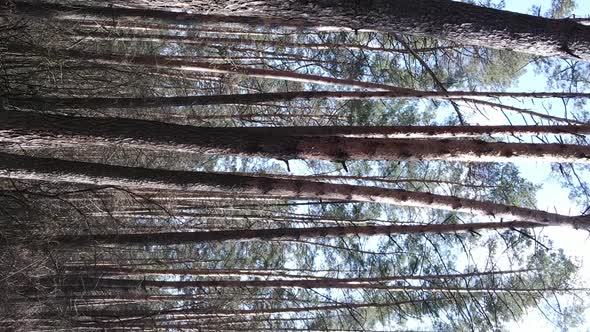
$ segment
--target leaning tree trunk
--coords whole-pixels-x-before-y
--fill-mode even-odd
[[[419,97],[458,100],[468,103],[515,111],[519,113],[559,122],[583,124],[575,120],[566,119],[541,113],[479,99],[469,98],[465,96],[485,96],[480,93],[468,93],[460,91],[443,93],[428,91],[421,91],[379,83],[337,78],[278,70],[251,67],[225,63],[213,63],[173,58],[165,56],[140,56],[132,58],[118,54],[103,54],[82,51],[61,49],[59,53],[64,56],[68,56],[100,64],[121,66],[125,65],[134,66],[148,66],[156,68],[164,68],[187,72],[202,72],[235,74],[261,78],[283,80],[367,89],[377,91],[304,91],[234,95],[230,97],[222,95],[207,96],[173,97],[156,99],[151,97],[144,98],[140,103],[136,98],[122,98],[118,99],[100,98],[89,98],[84,101],[73,98],[64,98],[60,100],[51,98],[9,99],[14,103],[23,105],[49,107],[52,101],[56,101],[52,107],[73,107],[79,102],[80,107],[134,107],[179,106],[225,104],[249,104],[262,102],[334,98],[353,99],[363,99],[392,97],[405,98],[415,98]],[[545,98],[558,96],[574,98],[588,96],[583,93],[567,94],[557,93],[523,93],[515,92],[512,96],[523,96]],[[45,55],[46,50],[25,45],[11,43],[6,47],[12,51],[27,54],[31,52]],[[496,93],[496,96],[508,96],[508,94]]]
[[[286,0],[266,0],[260,1],[238,0],[213,0],[191,1],[191,9],[194,14],[182,14],[157,10],[97,7],[77,8],[76,13],[102,14],[109,17],[114,15],[135,16],[167,20],[177,22],[213,20],[223,20],[244,23],[318,27],[336,27],[357,30],[372,30],[403,33],[447,39],[462,43],[494,48],[511,50],[544,56],[560,56],[590,60],[590,27],[570,19],[552,19],[482,7],[449,0]],[[40,7],[36,8],[19,1],[15,5],[24,12],[44,14],[45,8]],[[74,8],[60,5],[47,5],[47,9],[62,11]],[[124,7],[127,1],[117,1]]]
[[[587,227],[590,216],[566,216],[543,211],[463,198],[395,189],[336,184],[297,180],[274,179],[262,176],[246,176],[218,173],[161,170],[115,166],[109,165],[24,156],[4,153],[0,153],[0,177],[20,179],[127,187],[132,188],[145,188],[193,191],[238,192],[245,194],[254,194],[285,195],[293,197],[310,197],[315,198],[370,202],[441,209],[533,222],[548,225],[570,225],[577,228]]]
[[[174,69],[180,71],[191,72],[225,74],[234,74],[257,78],[283,80],[297,82],[356,88],[360,88],[381,91],[412,91],[411,89],[401,88],[386,84],[361,81],[350,79],[345,79],[274,69],[257,68],[249,66],[226,63],[214,63],[203,61],[196,61],[165,56],[154,55],[129,57],[121,54],[103,54],[91,52],[67,49],[60,49],[57,53],[82,60],[101,64],[114,65],[143,66]],[[15,43],[11,43],[6,46],[10,51],[26,54],[32,52],[43,53],[46,51],[33,46]]]
[[[358,138],[331,136],[314,136],[314,132],[325,130],[329,134],[331,129],[294,128],[309,136],[290,136],[294,133],[288,128],[206,128],[168,124],[151,121],[114,118],[89,118],[43,115],[27,112],[7,112],[0,112],[0,142],[16,144],[23,146],[76,146],[81,144],[114,145],[157,150],[227,154],[273,158],[281,160],[302,159],[343,161],[350,160],[437,160],[484,161],[505,161],[521,158],[568,162],[590,162],[590,147],[581,145],[488,142],[477,140],[450,140]],[[424,133],[442,131],[435,127],[417,130]],[[588,130],[587,126],[580,127],[570,126],[572,132]],[[457,130],[447,127],[442,129],[452,132]],[[372,130],[356,128],[357,132]],[[477,129],[463,129],[472,133]],[[504,134],[507,128],[502,128]]]

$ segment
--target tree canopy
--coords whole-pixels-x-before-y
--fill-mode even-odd
[[[583,326],[589,291],[579,256],[560,247],[559,233],[569,228],[580,234],[590,230],[589,117],[590,28],[584,19],[573,16],[577,4],[569,0],[553,1],[551,8],[533,7],[529,14],[504,11],[502,4],[424,0],[402,1],[157,1],[44,1],[0,1],[0,329],[23,331],[352,331],[426,330],[447,331],[504,331],[528,317],[542,317],[551,329],[566,331]],[[568,196],[568,205],[547,209],[546,185],[558,186],[554,196]]]

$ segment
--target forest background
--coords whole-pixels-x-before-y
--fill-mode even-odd
[[[380,22],[379,10],[364,16],[357,13],[372,7],[340,1],[318,8],[268,0],[243,4],[239,1],[170,3],[157,1],[115,1],[109,6],[89,1],[3,1],[1,26],[0,201],[2,328],[30,331],[77,330],[223,330],[228,331],[519,330],[526,326],[549,330],[587,329],[587,289],[588,159],[588,43],[583,39],[588,7],[571,1],[484,3],[478,5],[531,13],[515,17],[470,6],[456,7],[449,1],[415,1],[407,15],[426,10],[426,20],[418,25],[402,16],[393,28]],[[521,35],[531,22],[558,28],[559,47],[539,28]],[[334,4],[356,6],[356,12],[334,10]],[[446,10],[456,10],[457,20],[442,18]],[[545,22],[538,17],[568,18]],[[479,12],[495,19],[477,20]]]

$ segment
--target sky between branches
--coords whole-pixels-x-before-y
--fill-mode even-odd
[[[521,169],[522,175],[531,182],[543,185],[537,193],[537,200],[538,208],[563,214],[572,215],[579,214],[580,208],[571,202],[568,196],[568,190],[562,188],[558,181],[550,176],[550,164],[539,162],[530,161],[514,163]],[[589,233],[561,227],[547,227],[541,232],[554,241],[554,247],[563,248],[568,255],[577,256],[580,260],[580,277],[584,280],[590,280],[590,242]],[[532,64],[530,65],[524,68],[525,72],[515,85],[508,90],[514,91],[547,91],[546,76],[534,73]],[[556,327],[552,325],[538,312],[533,312],[518,322],[513,322],[509,324],[510,331],[555,331]],[[532,6],[539,6],[543,13],[551,7],[552,0],[505,0],[505,10],[524,13],[531,13]],[[574,12],[577,17],[588,17],[590,13],[590,2],[586,0],[578,0],[578,5]],[[563,114],[563,105],[552,100],[546,102],[554,114]],[[579,327],[580,331],[590,331],[590,305],[586,304],[589,308],[585,312],[585,323]],[[527,101],[524,106],[538,109],[540,104],[534,105]],[[498,118],[492,118],[490,122],[481,124],[493,124]]]

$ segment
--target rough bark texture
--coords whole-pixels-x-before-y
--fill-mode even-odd
[[[52,109],[89,108],[134,108],[149,107],[207,105],[230,104],[251,104],[273,102],[285,102],[299,100],[331,99],[350,100],[397,98],[422,98],[445,99],[458,99],[488,97],[533,98],[590,98],[590,93],[546,92],[490,92],[448,91],[444,92],[424,91],[379,85],[378,87],[393,89],[389,91],[302,91],[244,94],[183,96],[165,97],[120,98],[104,97],[72,98],[46,97],[30,97],[26,98],[8,97],[4,100],[9,104],[21,107],[32,107]],[[363,82],[356,82],[363,85]]]
[[[139,288],[174,289],[197,288],[203,287],[236,288],[244,287],[251,288],[306,288],[310,289],[325,288],[354,289],[380,289],[395,292],[417,291],[432,292],[463,293],[487,293],[491,292],[498,293],[527,293],[553,291],[569,291],[577,289],[543,288],[532,288],[522,289],[506,287],[448,287],[421,285],[417,286],[409,285],[391,285],[384,283],[375,282],[371,283],[361,282],[355,282],[354,279],[342,279],[330,278],[314,280],[211,280],[185,281],[167,281],[124,279],[92,278],[72,278],[70,286],[76,288],[82,286],[88,288],[96,287],[99,288]],[[64,288],[68,287],[68,281],[66,278]]]
[[[172,57],[151,55],[153,56],[142,56],[130,57],[120,54],[103,54],[84,51],[60,49],[58,52],[64,56],[68,56],[95,63],[111,65],[148,66],[162,68],[169,68],[181,71],[192,72],[200,72],[224,74],[236,74],[259,78],[283,80],[298,82],[367,89],[381,91],[401,91],[407,93],[414,90],[379,83],[367,82],[350,79],[345,79],[281,70],[267,69],[227,63],[215,63],[203,61],[180,59]],[[44,53],[43,49],[37,49],[31,45],[27,45],[16,43],[9,43],[5,46],[13,52],[19,52],[25,54],[39,52]],[[178,101],[174,102],[170,100],[170,103],[178,103]]]
[[[342,27],[354,30],[373,30],[385,32],[395,32],[449,39],[457,42],[501,49],[505,49],[545,56],[558,56],[578,58],[590,61],[590,27],[569,19],[551,19],[476,6],[464,3],[447,0],[314,0],[266,0],[260,1],[238,0],[192,0],[190,7],[195,14],[184,14],[152,10],[142,10],[118,9],[116,14],[147,17],[177,21],[204,21],[204,14],[238,22],[241,16],[243,23],[262,23],[324,27]],[[117,1],[123,6],[129,5],[126,1]],[[113,15],[113,11],[108,9],[108,16]],[[28,9],[21,4],[23,11]],[[94,8],[95,14],[100,11]]]
[[[320,275],[316,276],[291,273],[287,273],[270,269],[168,269],[170,268],[151,269],[116,267],[84,266],[78,267],[66,267],[68,275],[79,275],[110,276],[120,275],[124,276],[139,275],[155,275],[159,276],[172,275],[198,276],[211,277],[260,277],[276,279],[297,279],[301,280],[308,279],[312,280],[319,279],[326,279],[326,277]],[[522,273],[532,271],[529,269],[521,269],[519,270],[504,270],[481,272],[475,272],[444,274],[418,275],[402,275],[381,277],[365,278],[338,278],[342,282],[361,282],[365,283],[404,280],[436,280],[458,278],[468,278],[495,275]]]
[[[222,318],[234,316],[254,316],[284,313],[290,313],[326,311],[345,309],[348,310],[356,308],[375,308],[399,306],[405,304],[417,304],[427,302],[433,302],[443,300],[442,298],[432,298],[425,300],[413,300],[394,302],[376,303],[372,302],[366,303],[343,303],[335,305],[311,306],[297,307],[275,308],[240,309],[200,308],[178,309],[172,309],[165,311],[161,310],[150,316],[150,322],[146,324],[145,328],[153,328],[153,316],[166,315],[170,316],[172,314],[182,315],[188,319],[188,315],[193,318],[195,317],[202,318],[209,316]],[[96,317],[95,313],[100,313],[105,316],[112,317],[119,317],[116,310],[109,311],[91,312]],[[337,330],[341,332],[372,332],[368,330],[364,329],[362,330]],[[203,298],[196,295],[190,295],[189,300],[203,300]],[[325,329],[319,330],[311,330],[306,328],[301,330],[307,332],[325,332]],[[192,326],[183,324],[177,326],[180,331]],[[169,329],[175,325],[167,323],[161,327]],[[193,326],[203,332],[201,325]],[[142,294],[140,298],[146,298],[151,296]],[[143,317],[148,316],[144,313],[137,316]],[[289,329],[289,331],[300,331],[297,329]],[[48,317],[53,317],[57,313],[53,313]],[[85,299],[91,297],[90,295],[85,295]],[[179,295],[175,295],[179,299],[183,299]],[[260,332],[260,327],[255,330]],[[139,320],[133,320],[135,323]],[[237,331],[231,328],[231,331]],[[121,325],[114,325],[118,327]]]
[[[351,79],[345,79],[279,70],[249,67],[249,66],[224,63],[215,63],[171,58],[164,56],[139,56],[131,58],[116,54],[99,54],[91,52],[68,50],[60,50],[60,53],[85,60],[105,64],[140,66],[151,66],[161,68],[169,68],[182,71],[195,72],[200,72],[224,74],[235,74],[258,78],[284,80],[298,82],[368,89],[382,91],[403,91],[407,92],[412,90],[385,84],[369,82],[365,82]],[[14,44],[14,48],[21,48]]]
[[[72,146],[81,144],[114,145],[148,149],[208,153],[230,154],[271,158],[283,160],[298,159],[310,159],[340,161],[353,160],[439,160],[482,161],[505,161],[519,158],[569,162],[590,162],[590,147],[581,145],[486,142],[478,140],[424,139],[356,138],[333,136],[314,136],[314,129],[297,127],[300,132],[307,132],[308,136],[290,136],[294,133],[285,128],[203,128],[190,126],[167,124],[151,121],[114,118],[90,118],[44,115],[28,112],[0,112],[0,142],[27,146]],[[432,128],[422,132],[435,132],[440,129]],[[326,129],[326,133],[330,133],[330,129]],[[573,130],[580,127],[572,126]],[[356,131],[363,131],[357,127]]]
[[[253,194],[285,195],[293,197],[311,197],[315,198],[371,202],[418,207],[424,207],[470,213],[539,223],[545,225],[570,225],[577,228],[587,227],[590,216],[566,216],[543,211],[455,197],[396,189],[336,184],[297,180],[274,179],[261,176],[244,176],[228,174],[161,170],[125,167],[45,158],[40,158],[0,153],[0,177],[22,179],[118,186],[132,188],[146,188],[194,191],[229,192]]]
[[[138,34],[119,32],[114,33],[108,32],[87,31],[77,30],[76,36],[85,36],[96,39],[127,41],[144,41],[164,43],[172,42],[176,43],[208,46],[217,45],[229,45],[233,44],[262,46],[292,48],[299,48],[319,50],[342,49],[352,49],[379,52],[410,53],[404,49],[381,47],[376,47],[360,44],[341,44],[319,43],[300,43],[278,40],[250,39],[257,32],[247,33],[241,32],[249,37],[243,38],[235,38],[240,32],[231,32],[233,38],[211,37],[195,37],[174,35],[152,34]],[[434,47],[430,48],[419,48],[414,52],[430,52],[447,48],[449,47]],[[162,30],[167,28],[172,31],[176,31],[175,26],[163,26]],[[115,28],[122,28],[122,24],[117,24]],[[104,22],[108,26],[112,22]],[[89,26],[96,26],[96,24],[89,24]],[[127,27],[132,28],[133,24]],[[185,30],[190,30],[186,27]]]
[[[515,228],[526,228],[543,226],[537,223],[513,221],[509,222],[495,222],[464,224],[397,225],[385,226],[362,226],[328,227],[289,228],[233,230],[215,231],[181,232],[148,233],[126,234],[113,234],[70,236],[56,237],[54,241],[66,246],[84,246],[90,243],[113,244],[168,245],[218,241],[240,240],[244,241],[253,240],[275,240],[334,237],[356,235],[418,234],[439,233],[454,233],[478,231],[492,229],[497,230]]]

